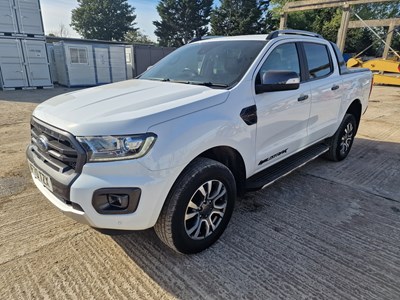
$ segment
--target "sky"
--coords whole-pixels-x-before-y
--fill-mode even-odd
[[[70,37],[80,37],[69,25],[71,22],[71,10],[78,6],[77,0],[40,0],[42,11],[44,25],[46,34],[59,31],[60,24],[67,26],[68,32]],[[155,27],[152,22],[160,19],[156,9],[159,0],[127,0],[131,5],[136,8],[135,13],[137,17],[135,21],[137,23],[135,27],[138,27],[142,32],[150,37],[154,41],[156,41],[156,37],[154,34]]]
[[[69,25],[71,22],[71,10],[78,6],[77,0],[40,0],[44,25],[46,34],[53,32],[58,32],[60,24],[67,26],[68,32],[70,37],[79,37],[79,34],[74,31]],[[136,8],[135,13],[137,15],[136,22],[136,27],[139,27],[143,33],[149,36],[152,40],[156,41],[156,37],[154,34],[155,27],[152,23],[152,21],[159,20],[159,16],[156,10],[156,6],[159,0],[128,0],[129,3]]]

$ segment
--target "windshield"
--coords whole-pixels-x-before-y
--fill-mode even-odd
[[[189,44],[178,49],[163,59],[154,66],[142,74],[139,78],[141,79],[167,81],[191,84],[196,84],[219,88],[224,88],[229,87],[237,83],[243,76],[251,64],[265,45],[267,41],[209,41],[211,42]]]

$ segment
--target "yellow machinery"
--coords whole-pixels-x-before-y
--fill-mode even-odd
[[[361,67],[370,69],[374,74],[374,84],[393,85],[400,86],[400,61],[393,59],[394,60],[388,59],[374,59],[363,62],[360,58],[350,58],[347,63],[347,67],[351,68],[352,67]]]

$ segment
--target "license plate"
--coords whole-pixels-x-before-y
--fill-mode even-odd
[[[29,161],[29,167],[31,172],[33,176],[41,182],[45,187],[51,191],[53,191],[51,180],[49,176],[45,174],[36,167],[31,163]]]

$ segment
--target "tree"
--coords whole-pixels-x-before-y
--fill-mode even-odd
[[[72,10],[72,18],[71,27],[85,38],[89,39],[112,40],[122,40],[127,31],[134,30],[136,16],[134,13],[135,8],[128,4],[127,0],[78,0],[78,7]]]
[[[269,31],[271,26],[270,21],[271,16],[268,10],[269,1],[245,0],[222,0],[221,5],[213,10],[211,16],[211,20],[212,34],[217,35],[227,35],[254,34]]]
[[[69,37],[70,35],[69,31],[66,25],[62,23],[60,23],[57,31],[53,31],[49,33],[49,36],[60,37]]]
[[[149,37],[138,30],[131,30],[126,33],[124,39],[127,42],[132,44],[136,43],[145,44],[155,44]]]
[[[167,46],[178,47],[184,45],[194,38],[205,35],[208,31],[208,27],[213,0],[161,0],[157,6],[157,10],[161,18],[161,21],[154,21],[153,23],[156,27],[155,33],[161,46]]]
[[[340,27],[342,12],[342,8],[338,7],[336,8],[330,8],[289,13],[288,17],[287,28],[307,30],[322,34],[325,38],[336,43],[337,33]],[[395,17],[400,14],[400,1],[394,1],[389,3],[375,3],[352,6],[352,20],[358,20],[353,13],[357,13],[363,20],[372,19],[382,19]],[[358,53],[372,44],[376,41],[376,37],[366,28],[358,28],[356,29],[349,29],[344,52],[351,53]],[[290,1],[286,0],[270,0],[273,7],[272,12],[273,16],[277,19],[284,5]],[[382,43],[376,43],[365,52],[366,55],[378,55],[382,47]],[[387,29],[380,28],[380,29],[375,28],[380,34],[384,38]],[[397,45],[395,39],[393,44]]]

